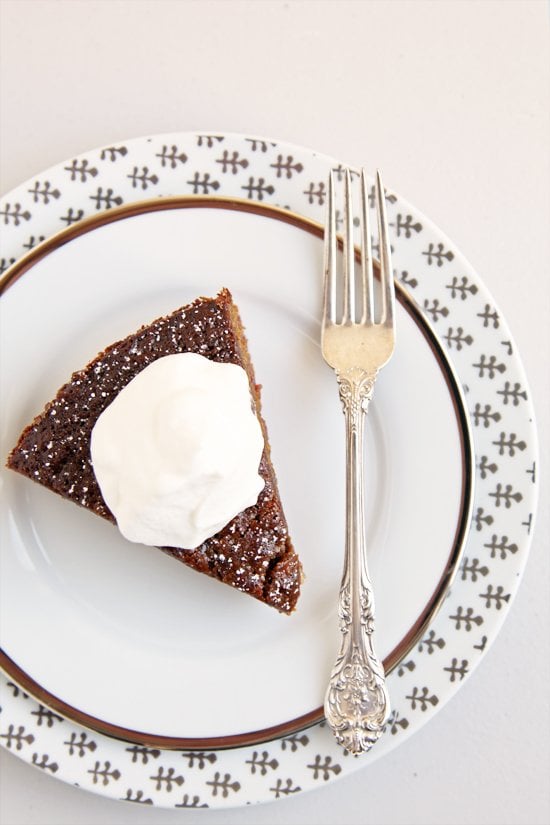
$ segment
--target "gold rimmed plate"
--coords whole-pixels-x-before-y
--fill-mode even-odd
[[[319,355],[322,226],[289,210],[231,197],[172,197],[131,203],[74,224],[29,252],[7,272],[1,286],[4,417],[1,450],[6,456],[21,430],[66,379],[111,342],[196,297],[228,285],[240,306],[258,379],[263,385],[264,411],[289,526],[307,575],[297,612],[290,619],[177,563],[152,548],[128,544],[113,527],[3,469],[2,564],[4,584],[0,663],[9,676],[46,705],[82,725],[128,741],[165,748],[224,748],[256,743],[291,733],[322,719],[322,698],[337,642],[336,601],[342,562],[344,475],[339,404],[332,376]],[[399,349],[378,385],[368,424],[367,539],[378,608],[378,641],[388,673],[399,664],[421,637],[448,593],[467,535],[473,497],[472,444],[463,395],[453,369],[429,323],[402,287],[398,289]]]

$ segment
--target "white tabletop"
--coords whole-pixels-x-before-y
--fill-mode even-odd
[[[549,536],[547,468],[549,407],[549,232],[548,5],[542,0],[408,2],[400,0],[345,1],[219,0],[1,0],[1,189],[4,193],[41,170],[96,146],[149,133],[219,130],[262,135],[306,145],[350,163],[382,168],[387,184],[433,219],[452,239],[477,269],[510,325],[529,378],[539,425],[543,486],[536,531],[525,576],[504,628],[481,664],[452,701],[419,732],[381,760],[319,790],[251,809],[200,812],[200,816],[119,803],[72,788],[1,750],[0,821],[6,825],[153,823],[196,821],[207,823],[385,823],[542,825],[550,820],[549,682]]]

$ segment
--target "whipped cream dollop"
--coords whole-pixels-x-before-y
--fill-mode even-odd
[[[258,471],[264,445],[261,426],[252,408],[248,377],[243,368],[234,364],[214,362],[196,353],[180,353],[159,358],[146,367],[124,388],[98,418],[91,435],[91,455],[95,475],[105,502],[113,514],[121,533],[130,541],[154,545],[193,549],[215,534],[244,509],[254,504],[265,484]]]

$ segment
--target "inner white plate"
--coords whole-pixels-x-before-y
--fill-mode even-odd
[[[150,211],[95,228],[47,254],[8,289],[1,302],[2,456],[6,456],[23,428],[70,375],[111,342],[200,295],[211,295],[227,285],[241,309],[258,380],[263,384],[263,409],[291,535],[307,575],[297,612],[289,618],[177,562],[153,548],[127,543],[112,526],[7,470],[2,469],[1,530],[1,648],[41,688],[68,705],[107,724],[156,736],[196,739],[230,737],[279,727],[319,709],[338,644],[336,606],[343,557],[344,513],[344,426],[334,375],[321,358],[318,340],[321,300],[322,241],[303,229],[260,215],[214,208]],[[398,344],[395,356],[380,375],[367,424],[367,545],[377,604],[377,646],[384,659],[405,646],[450,567],[464,504],[463,434],[447,375],[415,318],[400,302],[398,310]]]

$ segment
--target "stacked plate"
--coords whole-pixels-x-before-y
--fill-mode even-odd
[[[337,645],[336,603],[343,556],[344,474],[343,423],[333,376],[322,360],[319,347],[323,221],[328,170],[342,164],[309,150],[271,140],[236,135],[179,133],[138,139],[92,151],[54,167],[8,194],[3,201],[1,388],[4,409],[0,452],[6,457],[22,429],[65,380],[113,340],[197,297],[229,286],[240,308],[263,397],[264,413],[291,533],[305,568],[306,580],[297,612],[289,618],[184,567],[154,549],[127,543],[111,526],[8,471],[2,470],[1,728],[0,741],[18,756],[63,780],[114,798],[168,807],[234,806],[287,796],[334,780],[386,753],[429,720],[473,671],[496,635],[516,590],[527,557],[536,504],[536,436],[527,383],[508,328],[481,280],[448,239],[424,216],[391,191],[387,197],[398,298],[398,347],[379,381],[368,420],[367,542],[377,601],[378,647],[385,660],[393,711],[381,741],[360,761],[346,757],[322,722],[322,700]]]

